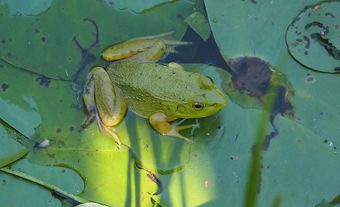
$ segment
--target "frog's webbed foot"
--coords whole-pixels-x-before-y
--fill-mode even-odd
[[[176,124],[170,124],[169,121],[173,121],[174,119],[168,117],[163,113],[156,113],[151,116],[150,115],[149,121],[153,128],[158,132],[163,135],[171,136],[180,138],[190,142],[192,142],[192,140],[180,134],[179,131],[186,129],[191,128],[195,125],[192,124],[188,125],[179,126]]]
[[[117,144],[119,146],[117,146],[119,150],[121,147],[121,142],[116,132],[115,128],[111,127],[108,127],[103,124],[101,124],[101,130],[107,132],[114,140]]]

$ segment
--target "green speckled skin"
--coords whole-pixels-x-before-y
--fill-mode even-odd
[[[153,63],[144,63],[129,61],[122,61],[111,65],[106,69],[113,84],[113,85],[119,87],[123,93],[129,108],[138,115],[147,118],[158,112],[162,112],[170,117],[177,118],[199,118],[208,116],[216,113],[222,109],[226,103],[226,98],[222,91],[208,78],[198,73],[187,72],[181,69],[175,68]],[[204,107],[198,109],[193,106],[196,102],[204,105]]]

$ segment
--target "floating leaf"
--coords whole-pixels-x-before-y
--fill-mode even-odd
[[[120,9],[128,9],[134,12],[139,13],[140,13],[146,10],[161,4],[172,2],[174,0],[153,0],[143,1],[125,0],[102,0],[102,2],[107,4],[113,7]]]
[[[340,8],[340,1],[322,1],[316,4],[303,9],[290,25],[287,30],[286,39],[289,51],[295,59],[305,66],[323,72],[339,72],[340,68],[340,39],[338,35],[340,34],[340,25],[339,27],[340,18],[339,14]]]
[[[0,35],[0,41],[1,47],[0,54],[0,58],[12,64],[27,70],[52,78],[77,80],[86,75],[89,68],[95,64],[102,64],[100,61],[100,52],[106,47],[111,44],[134,37],[150,35],[173,31],[175,32],[175,37],[178,38],[182,36],[186,28],[185,22],[177,16],[188,16],[192,11],[192,6],[189,2],[178,1],[158,7],[142,14],[135,14],[125,10],[119,10],[111,7],[98,1],[88,0],[77,0],[78,4],[68,0],[55,0],[47,11],[37,16],[30,17],[24,16],[11,16],[6,6],[0,4],[0,11],[1,15],[0,22],[2,26],[2,31]],[[142,24],[144,29],[135,29]]]
[[[184,20],[205,42],[210,36],[211,32],[209,24],[206,18],[202,13],[198,12],[195,12],[190,15]]]
[[[10,15],[18,16],[25,15],[37,15],[47,10],[50,6],[53,1],[54,0],[24,0],[26,1],[18,0],[0,0],[0,4],[6,5],[8,7]]]
[[[41,117],[33,97],[29,96],[24,96],[22,101],[20,102],[23,102],[24,108],[21,108],[17,105],[12,103],[8,100],[0,98],[0,108],[3,110],[0,110],[0,118],[27,137],[31,137],[35,133],[35,129],[38,127],[41,122]],[[28,112],[27,110],[28,107]]]
[[[46,189],[46,187],[41,187],[46,183],[51,183],[71,193],[77,194],[81,192],[83,188],[83,181],[74,171],[60,167],[46,167],[35,165],[25,160],[21,160],[10,167],[12,168],[7,170],[7,168],[1,169],[0,178],[2,181],[0,191],[1,196],[0,201],[4,206],[61,206],[60,201],[52,195],[53,192]],[[32,180],[32,175],[40,179],[38,183],[34,177]],[[30,182],[17,178],[20,177],[29,180]],[[22,174],[28,174],[29,176]],[[17,177],[13,177],[14,174]]]
[[[10,134],[2,124],[0,124],[0,168],[1,168],[11,163],[16,161],[21,158],[27,154],[29,150],[25,147],[23,146],[15,140],[15,134]]]

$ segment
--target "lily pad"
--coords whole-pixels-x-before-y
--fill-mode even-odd
[[[0,200],[3,206],[61,206],[61,203],[59,199],[53,196],[52,192],[32,182],[27,181],[3,172],[0,172],[0,178],[2,181],[0,191],[1,195]],[[26,160],[21,160],[13,165],[11,165],[11,169],[29,174],[39,178],[45,182],[52,183],[64,189],[64,190],[74,194],[77,194],[81,192],[83,188],[83,182],[81,178],[72,170],[59,167],[46,167],[35,165]]]
[[[15,136],[14,134],[10,134],[2,124],[0,124],[0,168],[1,168],[11,163],[16,161],[26,155],[29,151],[26,147],[22,145],[15,140]]]
[[[340,28],[339,24],[340,20],[339,12],[340,8],[340,1],[323,1],[319,3],[308,7],[301,11],[288,28],[286,36],[286,39],[289,51],[295,59],[305,66],[323,72],[339,72],[340,68],[340,40],[339,36],[340,32]]]
[[[127,9],[137,13],[140,13],[148,9],[150,9],[158,5],[168,3],[174,1],[172,0],[153,0],[143,1],[125,0],[101,0],[102,2],[107,4],[113,7],[120,9]]]
[[[27,137],[32,137],[35,132],[35,130],[39,125],[41,122],[41,117],[33,97],[29,96],[24,96],[22,101],[20,102],[23,102],[24,108],[20,108],[18,105],[14,104],[7,100],[0,97],[0,106],[2,110],[0,112],[0,118],[13,127],[21,133]]]
[[[16,66],[54,79],[77,80],[86,75],[89,67],[95,64],[100,64],[100,52],[109,45],[115,43],[134,37],[152,35],[171,31],[175,31],[175,37],[178,38],[182,36],[187,26],[179,16],[186,16],[192,13],[192,6],[189,2],[178,1],[162,5],[142,14],[135,14],[125,10],[116,9],[104,4],[99,1],[85,0],[77,1],[80,3],[73,3],[67,0],[55,0],[47,11],[37,16],[28,17],[26,16],[12,16],[7,6],[0,4],[0,10],[1,16],[0,23],[3,29],[0,38],[1,49],[0,54],[0,58]],[[143,24],[143,29],[134,29],[141,26]]]
[[[195,12],[190,15],[184,20],[201,38],[205,41],[210,37],[211,33],[210,27],[208,22],[206,18],[202,13],[198,12]]]
[[[18,0],[0,0],[0,4],[6,5],[8,7],[10,15],[16,16],[27,15],[37,15],[47,10],[50,6],[53,1],[54,0],[24,0],[26,1]]]

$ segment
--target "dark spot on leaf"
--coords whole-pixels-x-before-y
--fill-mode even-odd
[[[53,158],[55,158],[55,154],[51,153],[47,153],[48,157]]]
[[[315,40],[326,50],[328,54],[338,60],[340,60],[340,49],[336,48],[336,46],[332,44],[329,40],[323,37],[323,35],[317,33],[313,33],[312,35],[311,33],[311,37]]]
[[[4,40],[1,41],[3,45],[4,44],[7,42]]]
[[[254,0],[250,0],[251,3],[256,4],[258,3]]]
[[[316,79],[314,76],[310,75],[309,75],[305,78],[305,82],[308,83],[313,83],[317,80]]]
[[[308,37],[304,35],[303,38],[306,42],[305,48],[308,49],[310,46],[310,41],[309,37]]]
[[[327,143],[328,143],[328,140],[326,139],[322,142]]]
[[[50,78],[47,77],[43,75],[41,75],[37,77],[36,80],[40,82],[38,83],[43,86],[48,87],[50,83]]]
[[[95,38],[91,45],[86,48],[81,45],[78,41],[75,35],[72,40],[80,50],[81,52],[81,59],[80,64],[77,71],[72,75],[71,80],[73,81],[77,81],[78,78],[82,71],[84,71],[87,65],[89,65],[95,61],[96,60],[96,56],[92,53],[91,54],[91,49],[95,47],[95,46],[99,44],[99,32],[98,27],[96,23],[93,19],[88,18],[84,18],[83,21],[86,22],[90,23],[94,28],[94,32]]]
[[[68,129],[72,132],[74,129],[74,127],[72,126]]]
[[[40,31],[40,30],[36,28],[33,30],[37,33],[41,32]]]
[[[322,23],[315,21],[310,23],[309,23],[305,25],[305,29],[306,31],[310,29],[312,27],[317,27],[323,30],[323,34],[325,34],[325,35],[329,33],[329,29],[328,27],[323,25]]]
[[[9,51],[7,54],[8,57],[11,57],[12,55]]]
[[[61,128],[57,128],[56,131],[58,133],[60,133],[62,131]]]
[[[4,92],[8,89],[9,85],[7,83],[3,83],[1,86],[2,91]]]
[[[335,18],[335,15],[329,12],[327,12],[326,11],[325,16],[330,16],[331,18]]]
[[[42,42],[46,42],[46,37],[43,37],[41,38]]]
[[[184,20],[185,19],[183,15],[182,14],[178,14],[176,15],[177,19],[182,20]]]
[[[304,51],[304,54],[307,55],[308,55],[308,51]]]
[[[261,97],[265,95],[267,91],[269,86],[272,73],[269,64],[259,58],[253,57],[240,57],[229,61],[229,63],[233,72],[232,77],[232,86],[242,93],[246,93],[251,96],[255,97],[261,101]]]

